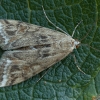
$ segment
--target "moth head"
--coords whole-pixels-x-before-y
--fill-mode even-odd
[[[75,40],[74,43],[75,49],[76,49],[80,46],[80,42],[77,40]]]

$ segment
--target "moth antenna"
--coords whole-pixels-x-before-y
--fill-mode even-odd
[[[84,74],[85,74],[87,73],[83,72],[77,64],[76,58],[74,54],[73,56],[77,69]]]
[[[48,17],[44,9],[43,4],[42,6],[43,12],[45,16],[49,23],[50,23],[59,30],[64,33],[68,35],[69,36],[70,36],[67,32],[63,30],[59,27],[54,24]],[[77,28],[83,21],[82,19],[76,26],[75,29],[74,29],[71,37],[73,37],[75,32]]]
[[[72,38],[74,36],[75,32],[78,27],[83,21],[82,19],[75,27],[72,34]]]
[[[97,49],[91,46],[88,46],[91,48],[95,50],[100,52],[100,50]]]
[[[89,34],[89,31],[80,41],[80,42],[84,40]]]
[[[48,17],[44,9],[43,4],[42,6],[43,12],[45,16],[49,23],[50,23],[59,30],[64,33],[68,35],[69,37],[70,35],[60,28],[55,25]],[[76,26],[73,32],[71,37],[73,37],[74,34],[77,28],[81,23],[83,20],[81,20]],[[78,67],[75,56],[74,57],[75,63],[77,68],[83,73],[86,74]],[[41,80],[42,76],[41,78],[38,80]],[[43,74],[43,76],[44,76],[44,75]]]
[[[68,35],[69,37],[70,35],[69,34],[54,24],[48,17],[44,9],[43,4],[42,6],[43,12],[45,16],[49,23],[51,23],[55,28]]]
[[[93,47],[88,45],[89,44],[82,44],[81,42],[81,45],[86,45],[91,48],[99,52],[100,52],[100,50],[97,49]]]
[[[81,42],[87,37],[92,29],[92,27],[95,25],[93,25],[86,34],[80,41]]]

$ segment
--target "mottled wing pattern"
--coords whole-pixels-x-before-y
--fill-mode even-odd
[[[56,31],[46,28],[39,26],[34,25],[25,23],[23,22],[12,20],[0,20],[0,47],[5,51],[0,60],[0,87],[12,85],[19,83],[35,75],[49,67],[55,63],[59,61],[69,54],[71,52],[72,52],[75,47],[74,44],[75,40],[68,36],[60,32]]]

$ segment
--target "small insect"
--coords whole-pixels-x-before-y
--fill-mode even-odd
[[[25,23],[23,22],[12,20],[0,20],[0,47],[5,51],[2,56],[0,60],[0,87],[12,85],[19,83],[26,80],[31,77],[48,68],[52,65],[56,63],[65,57],[70,53],[71,53],[76,46],[79,45],[80,42],[73,39],[72,37],[60,32],[46,28],[39,26],[34,25]]]
[[[0,87],[8,86],[16,84],[26,80],[31,77],[48,68],[52,65],[56,63],[64,58],[76,48],[80,43],[80,42],[72,38],[73,35],[71,36],[67,34],[67,35],[61,32],[53,30],[43,27],[19,21],[13,20],[0,20],[0,47],[5,51],[2,56],[0,60]],[[78,25],[77,25],[75,29],[76,29]],[[44,13],[46,16],[45,12]],[[73,33],[74,35],[74,32]]]

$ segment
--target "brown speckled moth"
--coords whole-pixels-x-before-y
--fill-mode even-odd
[[[12,20],[0,20],[0,47],[5,51],[2,56],[0,60],[0,87],[12,85],[19,83],[26,80],[31,77],[48,68],[52,65],[56,63],[65,57],[75,49],[76,47],[80,42],[73,39],[72,37],[65,34],[64,33],[53,30],[43,27],[30,24],[23,22]]]

